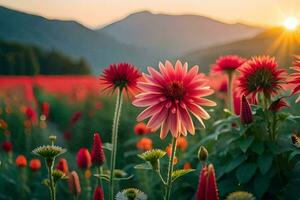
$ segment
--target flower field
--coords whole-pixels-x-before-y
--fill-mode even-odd
[[[0,141],[1,145],[0,160],[0,199],[42,199],[147,200],[163,199],[168,200],[216,200],[220,199],[235,200],[245,200],[262,199],[270,200],[283,199],[296,200],[300,198],[299,188],[300,184],[300,108],[299,104],[300,78],[300,57],[294,57],[294,66],[278,66],[276,58],[263,55],[247,59],[234,55],[221,56],[213,63],[209,74],[203,74],[198,66],[190,66],[186,63],[165,61],[149,68],[143,73],[129,63],[110,64],[99,77],[87,76],[0,76]]]

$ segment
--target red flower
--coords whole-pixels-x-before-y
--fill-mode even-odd
[[[198,187],[196,195],[196,200],[219,200],[217,184],[216,183],[215,172],[214,168],[212,164],[203,167],[200,174]]]
[[[104,194],[102,188],[99,186],[97,186],[94,192],[93,200],[104,200]]]
[[[240,94],[245,94],[246,96],[251,95],[251,99],[253,102],[257,102],[257,93],[263,93],[268,99],[272,96],[277,95],[282,88],[282,85],[285,79],[283,75],[286,70],[277,68],[277,63],[274,58],[270,58],[269,56],[260,56],[258,57],[253,57],[239,68],[241,75],[238,79],[239,81],[238,85],[238,89]]]
[[[150,130],[146,125],[145,123],[141,122],[137,124],[136,124],[134,128],[134,131],[136,135],[142,135],[146,134],[150,132]]]
[[[284,108],[285,107],[290,107],[290,106],[286,100],[284,99],[286,98],[279,98],[270,105],[269,110],[272,112],[277,112]]]
[[[295,144],[299,143],[300,145],[300,138],[296,135],[294,133],[291,137],[292,143]]]
[[[108,68],[104,69],[103,74],[99,79],[101,84],[104,86],[104,91],[109,90],[113,92],[118,88],[119,88],[121,92],[124,88],[127,92],[134,94],[137,90],[137,81],[141,76],[140,72],[133,65],[126,63],[121,63],[117,64],[111,64]]]
[[[58,163],[56,167],[56,169],[61,171],[65,173],[66,174],[70,173],[69,172],[68,164],[66,159],[62,158],[61,158]]]
[[[296,60],[297,59],[294,63],[294,67],[290,67],[297,72],[290,74],[290,77],[292,78],[289,82],[289,83],[294,84],[296,85],[293,90],[291,95],[293,95],[299,93],[300,89],[300,56],[295,56]],[[298,103],[300,100],[300,96],[296,99],[296,103]]]
[[[191,163],[187,162],[185,163],[184,164],[183,169],[187,170],[192,168]]]
[[[81,119],[82,115],[82,113],[78,111],[79,112],[76,112],[72,115],[71,120],[71,124],[74,125]]]
[[[25,112],[28,119],[33,122],[36,122],[37,118],[37,114],[36,114],[35,110],[30,107],[27,107]]]
[[[47,118],[48,118],[50,109],[50,104],[46,102],[43,102],[41,106],[41,110],[42,114],[43,115]]]
[[[80,148],[77,154],[77,164],[78,168],[83,169],[89,169],[91,166],[91,156],[87,148]]]
[[[105,154],[104,154],[102,142],[99,134],[97,133],[94,134],[94,138],[93,145],[91,155],[93,165],[98,166],[104,165],[103,164],[105,160]]]
[[[217,72],[222,72],[231,73],[242,65],[246,60],[236,55],[229,55],[225,56],[222,56],[217,60],[215,65],[213,66],[212,71]]]
[[[70,131],[65,131],[63,135],[64,139],[68,141],[72,139],[72,135]]]
[[[176,144],[178,149],[181,149],[179,150],[185,151],[186,150],[188,146],[188,143],[186,139],[187,138],[181,137],[180,136],[177,140],[177,144]]]
[[[153,143],[151,139],[149,138],[144,138],[140,139],[137,143],[137,148],[141,150],[147,151],[152,149],[153,147]]]
[[[72,171],[69,175],[69,189],[70,191],[73,195],[78,197],[80,195],[81,191],[80,181],[77,173],[75,172],[77,171]]]
[[[173,137],[177,137],[181,135],[186,136],[188,132],[194,135],[195,131],[194,124],[190,115],[192,113],[204,127],[203,119],[205,120],[210,118],[210,116],[202,106],[215,106],[216,103],[205,98],[203,98],[213,93],[213,91],[208,85],[208,81],[203,73],[198,73],[199,67],[195,66],[188,70],[188,63],[183,64],[178,60],[174,66],[167,60],[165,64],[159,63],[160,73],[151,67],[148,67],[149,75],[143,74],[144,81],[137,84],[142,91],[142,94],[137,95],[135,100],[133,101],[133,105],[140,107],[147,107],[136,119],[140,121],[150,118],[147,125],[152,130],[156,130],[161,129],[160,134],[161,139],[164,139],[170,130]]]
[[[15,162],[18,167],[26,167],[27,165],[27,160],[25,156],[23,155],[19,155],[16,159],[16,161]]]
[[[38,171],[41,167],[41,163],[39,159],[33,159],[31,160],[29,165],[31,170],[34,171]]]
[[[13,146],[11,142],[9,141],[4,141],[2,144],[2,149],[7,153],[12,152],[13,148]]]
[[[245,125],[245,124],[249,124],[252,123],[253,119],[252,110],[250,105],[245,96],[244,94],[241,99],[241,103],[240,116],[241,123]]]

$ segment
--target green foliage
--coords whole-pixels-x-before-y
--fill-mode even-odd
[[[0,40],[0,74],[5,75],[35,75],[42,74],[46,75],[65,74],[90,74],[90,67],[82,57],[79,61],[75,61],[59,52],[54,50],[47,52],[40,49],[38,47],[21,44],[13,42],[5,42]]]

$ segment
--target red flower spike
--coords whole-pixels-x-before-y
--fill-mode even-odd
[[[56,167],[56,169],[61,171],[65,173],[66,174],[70,173],[69,172],[68,164],[66,159],[62,158],[61,158],[58,163]]]
[[[79,149],[79,150],[77,154],[77,164],[78,168],[83,169],[88,169],[90,168],[92,163],[91,162],[91,156],[87,148],[83,148]]]
[[[93,145],[91,154],[92,164],[96,166],[102,166],[105,160],[105,154],[104,154],[102,142],[99,134],[97,133],[95,133],[94,136]]]
[[[81,119],[82,115],[82,113],[78,111],[79,112],[75,112],[71,118],[71,124],[74,125]]]
[[[290,107],[290,106],[287,101],[283,98],[279,98],[279,99],[275,101],[270,105],[269,109],[270,111],[275,113],[276,112],[277,112],[286,107]]]
[[[48,118],[50,109],[50,104],[47,102],[43,102],[41,106],[41,110],[42,114],[43,115],[47,118]]]
[[[240,118],[241,122],[243,125],[252,123],[253,119],[252,110],[250,105],[245,96],[246,95],[243,95],[241,101]]]
[[[196,195],[196,200],[219,200],[218,191],[216,181],[214,168],[212,164],[203,167],[200,174],[198,187]]]
[[[294,63],[294,67],[291,67],[291,69],[295,70],[295,72],[291,74],[290,73],[291,80],[288,82],[291,84],[295,84],[295,86],[292,91],[292,92],[291,96],[292,95],[296,94],[300,92],[300,56],[298,55],[299,56],[295,56],[296,60]],[[300,96],[296,99],[296,103],[298,103],[300,100]]]
[[[79,196],[81,192],[80,180],[79,179],[77,172],[73,171],[72,171],[69,176],[69,189],[71,193],[75,196]]]
[[[97,186],[94,192],[93,200],[104,200],[104,194],[102,188],[99,186]]]
[[[12,152],[13,148],[13,146],[11,142],[9,141],[4,141],[2,144],[2,149],[7,153],[8,153]]]

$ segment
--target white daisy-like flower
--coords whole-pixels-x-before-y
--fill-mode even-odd
[[[148,198],[146,194],[138,189],[134,188],[129,188],[125,189],[117,193],[116,198],[116,200],[147,200]]]

